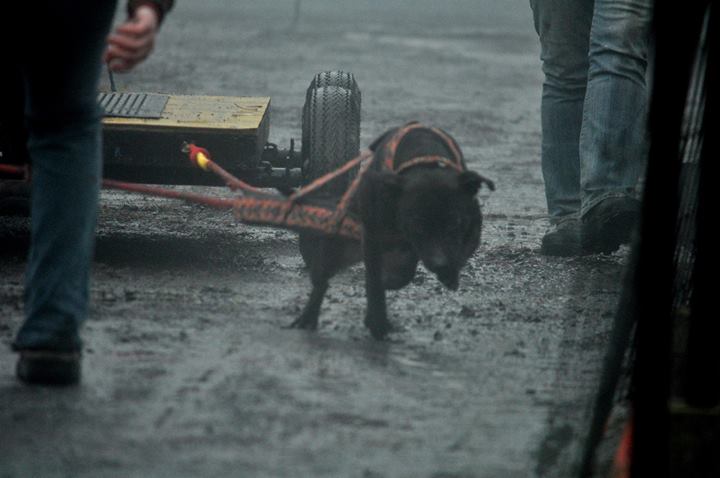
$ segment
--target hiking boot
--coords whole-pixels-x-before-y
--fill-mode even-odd
[[[46,350],[20,350],[16,370],[16,375],[19,380],[28,384],[51,385],[74,385],[80,382],[81,358],[80,352],[61,352]]]
[[[545,234],[541,241],[540,254],[550,256],[562,256],[566,257],[580,255],[582,251],[580,240],[580,225],[578,219],[567,219],[558,223],[553,230]]]
[[[591,209],[582,217],[581,226],[581,243],[584,252],[589,254],[602,253],[610,253],[616,251],[621,244],[629,243],[640,214],[640,201],[627,197],[611,197],[600,202]]]

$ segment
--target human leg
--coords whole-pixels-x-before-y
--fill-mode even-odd
[[[592,18],[592,0],[531,0],[535,26],[540,39],[542,68],[545,77],[542,90],[541,109],[542,144],[541,161],[548,211],[551,223],[556,227],[543,238],[541,252],[550,255],[571,255],[579,253],[579,229],[577,220],[580,207],[580,179],[579,144],[584,99],[587,80],[589,35]]]
[[[620,243],[627,241],[639,211],[639,203],[636,198],[636,187],[643,170],[647,153],[646,120],[647,98],[645,76],[651,16],[651,0],[596,0],[590,37],[588,83],[584,105],[580,147],[582,202],[581,206],[583,247],[589,252],[608,252],[616,249]]]
[[[42,40],[26,47],[17,65],[25,78],[28,148],[32,162],[31,241],[25,288],[26,318],[12,346],[21,353],[18,372],[23,380],[47,382],[47,373],[39,373],[50,368],[55,353],[56,376],[68,371],[68,382],[78,379],[67,359],[76,356],[82,347],[78,330],[87,313],[89,271],[92,255],[101,169],[100,144],[100,114],[96,99],[102,53],[114,10],[114,2],[54,2],[35,14],[36,27],[55,42],[53,46],[60,54],[53,56],[45,54]]]
[[[592,1],[580,0],[531,0],[535,27],[540,39],[542,68],[545,78],[543,84],[541,105],[542,147],[541,159],[550,219],[556,220],[579,211],[580,204],[578,143],[580,132],[588,66],[588,43],[592,14]]]

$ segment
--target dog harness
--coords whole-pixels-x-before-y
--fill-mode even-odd
[[[375,165],[398,175],[413,167],[426,166],[448,167],[461,172],[465,170],[463,156],[457,144],[448,134],[437,128],[429,128],[417,122],[411,122],[393,131],[388,132],[389,138],[383,142],[379,151],[367,149],[338,169],[319,178],[287,197],[264,193],[260,196],[250,194],[236,199],[234,210],[235,217],[246,223],[270,225],[295,230],[309,230],[329,235],[336,235],[350,239],[360,240],[362,235],[362,224],[351,210],[351,205],[368,170]],[[438,137],[452,155],[452,158],[436,155],[419,156],[398,164],[396,160],[398,149],[409,133],[418,130],[425,130]],[[313,204],[313,193],[321,191],[324,186],[355,169],[359,168],[357,174],[334,208]]]
[[[458,146],[450,136],[440,129],[427,127],[417,122],[412,122],[386,133],[368,149],[362,150],[360,154],[336,170],[328,173],[287,196],[254,187],[237,178],[214,162],[206,149],[188,143],[183,148],[191,162],[203,170],[211,172],[219,176],[232,191],[241,192],[236,198],[220,198],[195,193],[133,183],[122,182],[109,179],[103,180],[103,187],[140,193],[146,195],[178,199],[219,209],[232,210],[236,218],[244,223],[269,226],[336,236],[359,241],[362,236],[362,223],[351,210],[351,204],[368,170],[373,167],[399,174],[417,166],[431,166],[454,169],[460,172],[466,170],[463,157]],[[424,130],[438,137],[451,153],[452,159],[439,155],[418,156],[398,164],[396,152],[411,131]],[[351,172],[356,168],[358,172],[344,193],[335,204],[328,204],[327,196],[319,200],[317,194],[324,186]],[[25,168],[2,164],[2,171],[21,174],[26,172]]]

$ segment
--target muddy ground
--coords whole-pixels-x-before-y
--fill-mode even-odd
[[[497,192],[481,194],[486,222],[481,247],[463,273],[459,292],[447,292],[433,276],[422,269],[410,287],[389,294],[390,317],[399,329],[385,343],[372,340],[362,325],[364,306],[363,268],[356,266],[333,281],[317,333],[283,329],[299,312],[310,288],[293,233],[238,225],[230,215],[177,202],[103,191],[89,320],[83,332],[86,345],[82,386],[63,390],[26,387],[16,383],[9,343],[22,318],[22,284],[27,224],[22,218],[0,220],[0,264],[0,477],[192,477],[199,476],[460,477],[569,476],[581,442],[618,293],[626,251],[607,256],[547,258],[537,252],[547,226],[540,163],[539,101],[541,78],[537,43],[527,2],[462,0],[440,3],[429,0],[304,0],[299,23],[293,24],[293,1],[251,2],[209,0],[180,3],[165,23],[154,57],[134,73],[116,79],[119,89],[219,95],[266,95],[272,97],[271,139],[283,146],[300,136],[300,112],[306,86],[316,71],[341,68],[355,73],[363,93],[362,145],[388,128],[415,119],[445,128],[457,138],[472,168],[496,180]]]

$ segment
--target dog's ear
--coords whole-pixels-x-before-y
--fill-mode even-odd
[[[491,191],[495,190],[494,182],[473,171],[467,170],[460,173],[458,180],[461,188],[471,195],[475,195],[484,183]]]

